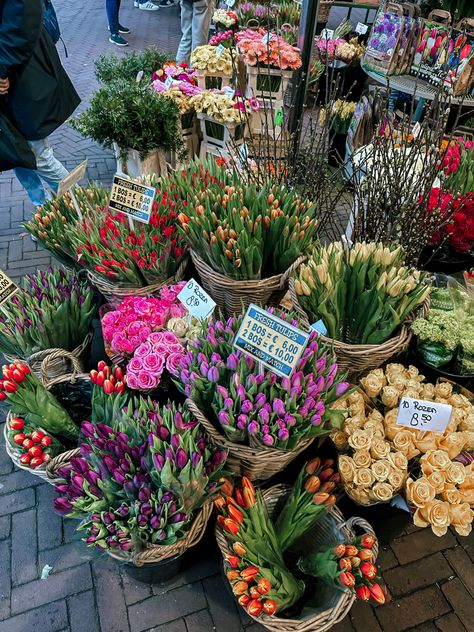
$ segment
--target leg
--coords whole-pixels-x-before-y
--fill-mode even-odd
[[[109,25],[109,30],[112,35],[118,35],[119,31],[119,26],[118,15],[120,3],[118,0],[106,0],[106,12]]]
[[[17,178],[27,193],[34,206],[42,206],[46,200],[46,192],[37,171],[24,168],[15,168],[14,172]]]
[[[187,0],[181,0],[181,24],[182,36],[177,53],[176,57],[178,64],[183,62],[190,63],[190,58],[192,42],[192,33],[193,11],[193,4]]]
[[[54,192],[57,192],[58,186],[61,181],[68,173],[67,169],[55,157],[53,151],[47,138],[39,141],[30,141],[29,143],[36,157],[37,163],[37,169],[36,173],[47,183]]]
[[[209,36],[209,29],[213,11],[214,9],[214,0],[199,0],[192,5],[193,9],[192,30],[192,50],[198,46],[207,44]]]

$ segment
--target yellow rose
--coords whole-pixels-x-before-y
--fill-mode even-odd
[[[397,390],[399,395],[402,394],[405,389],[407,385],[407,381],[405,377],[401,375],[397,375],[390,383],[390,387],[391,386]]]
[[[391,363],[386,366],[385,371],[386,376],[389,383],[390,383],[399,375],[405,375],[406,373],[405,367],[401,364],[397,363]]]
[[[471,413],[466,416],[460,424],[458,428],[458,430],[463,431],[468,431],[473,432],[474,430],[474,413]]]
[[[364,425],[365,420],[365,416],[360,414],[352,414],[354,415],[348,417],[346,421],[349,422],[358,428],[362,428]]]
[[[446,478],[447,482],[456,484],[460,485],[464,482],[466,477],[465,468],[463,464],[457,462],[453,462],[445,469]]]
[[[394,495],[394,491],[391,485],[387,483],[383,482],[378,482],[374,484],[369,493],[373,499],[382,502],[386,502],[390,500]]]
[[[420,394],[420,398],[427,401],[433,401],[435,396],[435,390],[434,385],[430,383],[422,384],[422,388]]]
[[[383,423],[384,419],[383,415],[377,410],[375,409],[371,411],[367,417],[367,420],[372,420],[379,423]]]
[[[453,485],[452,487],[446,487],[441,494],[442,499],[452,504],[461,504],[462,500],[462,496],[460,491]]]
[[[353,458],[354,463],[357,468],[369,468],[372,463],[372,459],[368,450],[358,450],[354,452],[352,459]]]
[[[372,436],[382,440],[385,438],[385,432],[383,424],[373,420],[369,420],[364,424],[364,429],[368,431]]]
[[[331,432],[330,437],[334,444],[337,450],[341,450],[348,446],[348,436],[345,432],[338,430]]]
[[[385,416],[384,422],[385,430],[385,435],[388,440],[392,441],[401,428],[400,426],[396,425],[396,422],[398,414],[398,407],[388,412]]]
[[[404,483],[407,474],[406,470],[402,470],[394,468],[392,468],[389,475],[388,479],[388,483],[393,487],[394,492],[400,490]]]
[[[387,480],[390,474],[391,470],[391,465],[389,461],[384,459],[378,459],[372,464],[371,469],[374,476],[377,481],[382,482]]]
[[[427,476],[428,481],[434,488],[437,494],[442,492],[445,488],[446,484],[446,480],[445,473],[441,471],[436,470]]]
[[[382,393],[381,399],[383,404],[389,408],[393,408],[398,406],[400,395],[398,391],[395,387],[391,386],[387,386],[383,388]]]
[[[419,454],[419,450],[416,449],[413,442],[413,434],[409,430],[405,429],[403,430],[399,430],[393,439],[393,445],[396,450],[404,453],[408,460]]]
[[[373,438],[371,443],[370,452],[371,456],[375,459],[381,459],[387,457],[390,452],[390,443],[379,438]]]
[[[436,494],[435,490],[426,477],[422,477],[414,481],[411,477],[407,479],[405,487],[408,501],[417,507],[420,508],[425,506],[434,500]]]
[[[365,408],[365,403],[363,395],[358,391],[354,391],[347,396],[347,399],[349,403],[349,407],[351,408],[355,405],[359,405],[362,404]]]
[[[456,409],[462,409],[472,413],[472,405],[467,397],[461,394],[453,394],[449,399],[449,403]]]
[[[422,381],[425,377],[419,374],[419,370],[417,367],[413,365],[409,365],[408,370],[407,368],[407,373],[410,379],[415,379],[418,381]]]
[[[474,511],[470,508],[468,503],[463,503],[459,505],[451,505],[449,509],[449,515],[451,523],[459,535],[468,536],[472,529],[472,523],[474,516]]]
[[[371,437],[369,433],[361,429],[357,429],[349,438],[348,441],[350,446],[355,450],[368,450],[370,446],[371,442]]]
[[[420,459],[422,470],[425,475],[431,474],[434,470],[439,470],[443,471],[449,466],[451,462],[448,456],[445,451],[439,450],[433,450],[435,451],[430,451],[422,456]]]
[[[362,387],[370,398],[376,398],[380,393],[384,385],[384,381],[379,376],[375,375],[371,372],[366,377],[361,379],[360,383]]]
[[[452,393],[452,384],[449,382],[441,382],[437,384],[436,384],[434,389],[435,397],[447,399],[447,398],[451,397]]]
[[[434,500],[426,507],[427,511],[427,518],[434,534],[440,537],[445,535],[451,522],[450,511],[451,505],[447,502],[438,500]]]
[[[368,490],[366,488],[358,487],[353,487],[350,492],[351,497],[357,502],[361,504],[366,505],[370,504],[370,498]]]
[[[423,528],[429,526],[430,523],[427,517],[428,513],[428,507],[423,507],[421,508],[417,508],[413,516],[413,522],[415,526]]]
[[[408,461],[406,455],[402,452],[392,452],[388,455],[388,459],[391,463],[394,468],[404,471],[407,471],[408,465]]]
[[[453,459],[460,454],[464,447],[465,441],[463,433],[457,433],[457,432],[448,436],[439,438],[438,441],[438,450],[443,451],[446,453],[449,459]]]
[[[349,483],[353,481],[356,468],[354,462],[352,458],[346,455],[341,455],[338,460],[338,464],[339,472],[343,481]]]
[[[353,481],[355,486],[366,487],[370,487],[373,483],[375,479],[372,472],[369,468],[360,468],[356,469]]]
[[[346,434],[350,436],[351,435],[361,428],[361,427],[357,422],[357,420],[354,422],[353,418],[350,418],[345,421],[343,425],[343,429]]]
[[[425,433],[417,432],[417,434],[414,438],[414,444],[420,452],[425,453],[431,450],[436,450],[438,446],[438,438],[434,432],[429,431]]]
[[[467,503],[472,506],[474,506],[474,490],[473,488],[465,489],[464,488],[460,490],[460,494],[461,502],[463,503]]]

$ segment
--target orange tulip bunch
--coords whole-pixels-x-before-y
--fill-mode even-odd
[[[233,488],[229,483],[223,487],[221,496],[214,502],[219,513],[218,524],[226,538],[232,552],[226,556],[227,569],[227,578],[232,585],[232,589],[240,604],[251,616],[272,615],[288,608],[301,598],[304,591],[304,583],[296,579],[284,562],[280,545],[261,494],[255,490],[251,482],[244,476],[240,487]]]

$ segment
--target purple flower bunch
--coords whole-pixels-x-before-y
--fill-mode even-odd
[[[61,497],[55,499],[54,506],[60,512],[70,517],[83,518],[79,528],[85,531],[84,542],[103,550],[118,549],[127,551],[151,544],[171,544],[184,537],[191,525],[194,512],[218,492],[226,451],[213,449],[208,443],[198,423],[191,419],[189,411],[170,404],[160,407],[150,399],[136,397],[124,408],[111,427],[107,424],[83,422],[82,427],[84,442],[80,447],[82,456],[71,459],[70,463],[58,471],[64,481],[55,486]]]
[[[232,348],[233,341],[242,321],[242,316],[228,318],[226,324],[219,320],[204,324],[201,334],[190,346],[181,363],[180,379],[186,395],[191,398],[208,414],[213,416],[229,439],[237,443],[292,449],[304,439],[331,431],[325,428],[324,417],[326,407],[345,392],[349,385],[341,380],[333,352],[328,348],[318,343],[317,334],[313,331],[308,344],[291,377],[280,378],[268,370],[260,373],[258,364],[244,354]],[[279,317],[289,320],[282,312]],[[294,325],[298,326],[298,321],[290,321]]]
[[[127,366],[126,372],[128,385],[130,389],[147,390],[151,390],[159,385],[164,370],[168,369],[171,374],[175,375],[177,366],[182,356],[184,355],[185,349],[175,334],[169,331],[161,331],[151,333],[146,341],[141,344],[135,349],[134,354]]]

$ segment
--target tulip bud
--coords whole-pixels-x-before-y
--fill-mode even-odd
[[[343,585],[351,588],[355,586],[355,577],[349,572],[341,572],[339,576],[339,580],[341,583]]]
[[[364,534],[361,538],[360,542],[363,547],[367,549],[371,549],[374,545],[376,541],[376,539],[373,535],[369,534]]]
[[[339,559],[339,565],[340,569],[344,571],[348,571],[352,570],[352,564],[350,559],[346,557]]]
[[[250,615],[255,617],[259,616],[262,611],[263,606],[261,601],[257,599],[252,599],[247,605],[247,611]]]
[[[321,463],[320,457],[316,457],[306,464],[306,473],[310,475],[312,475],[318,470],[319,470]]]
[[[375,579],[377,575],[377,568],[373,563],[367,562],[362,562],[360,566],[360,570],[363,576],[371,580]]]
[[[229,570],[228,572],[227,570],[226,576],[229,582],[232,582],[236,580],[240,579],[241,575],[238,570]]]
[[[361,561],[359,557],[355,556],[350,558],[352,565],[353,569],[355,569],[359,567],[361,563]]]
[[[227,510],[230,517],[231,518],[239,524],[243,522],[244,518],[243,513],[233,505],[228,503]]]
[[[369,586],[369,589],[372,597],[376,602],[380,604],[384,604],[386,599],[385,600],[385,595],[380,585],[374,583]]]
[[[4,382],[4,390],[8,393],[13,393],[17,391],[17,387],[18,388],[16,383],[12,381],[7,380],[5,381]]]
[[[106,394],[112,394],[114,391],[114,386],[112,382],[108,379],[104,381],[103,385],[103,389]]]
[[[313,504],[318,505],[326,503],[326,502],[330,496],[328,493],[324,492],[319,492],[313,495]]]
[[[261,577],[257,584],[257,588],[260,594],[266,594],[270,591],[272,586],[270,582],[267,578]]]
[[[91,370],[90,373],[90,377],[92,384],[96,384],[96,383],[98,372],[97,370]]]
[[[246,550],[244,546],[239,542],[235,542],[232,547],[235,553],[241,557],[245,556],[246,554]]]
[[[12,376],[15,381],[19,384],[23,382],[25,379],[25,377],[24,373],[17,369],[14,369],[12,373]]]
[[[353,545],[346,545],[345,550],[345,555],[349,557],[356,556],[358,555],[358,548]]]
[[[357,597],[363,601],[369,601],[370,597],[371,597],[371,593],[369,589],[366,585],[361,585],[357,587],[356,586],[355,590]]]
[[[244,595],[240,595],[238,599],[238,603],[243,607],[245,608],[249,602],[250,602],[251,598],[249,595],[243,594]]]
[[[232,587],[232,588],[234,595],[238,596],[244,594],[248,589],[248,583],[244,581],[240,580],[235,583]]]
[[[263,610],[265,614],[269,615],[273,615],[276,611],[278,607],[278,605],[275,601],[271,599],[267,599],[263,604]]]
[[[334,470],[330,468],[326,469],[324,469],[320,472],[319,477],[322,483],[323,482],[328,481],[332,476],[334,474]]]
[[[96,378],[96,384],[100,387],[102,387],[106,378],[103,372],[99,372]]]
[[[312,494],[313,494],[318,491],[318,490],[320,486],[320,480],[317,476],[313,475],[309,477],[305,483],[304,487],[306,492]]]
[[[240,558],[236,556],[232,555],[226,554],[225,559],[228,564],[233,568],[237,568],[240,563]]]
[[[361,549],[358,554],[358,558],[359,557],[361,561],[368,561],[372,560],[373,556],[373,554],[372,550],[368,549]]]
[[[240,577],[244,580],[248,582],[252,581],[256,576],[258,574],[259,570],[256,566],[248,566],[240,572]]]
[[[345,547],[344,543],[340,543],[334,548],[333,552],[336,557],[341,557],[345,555]]]

